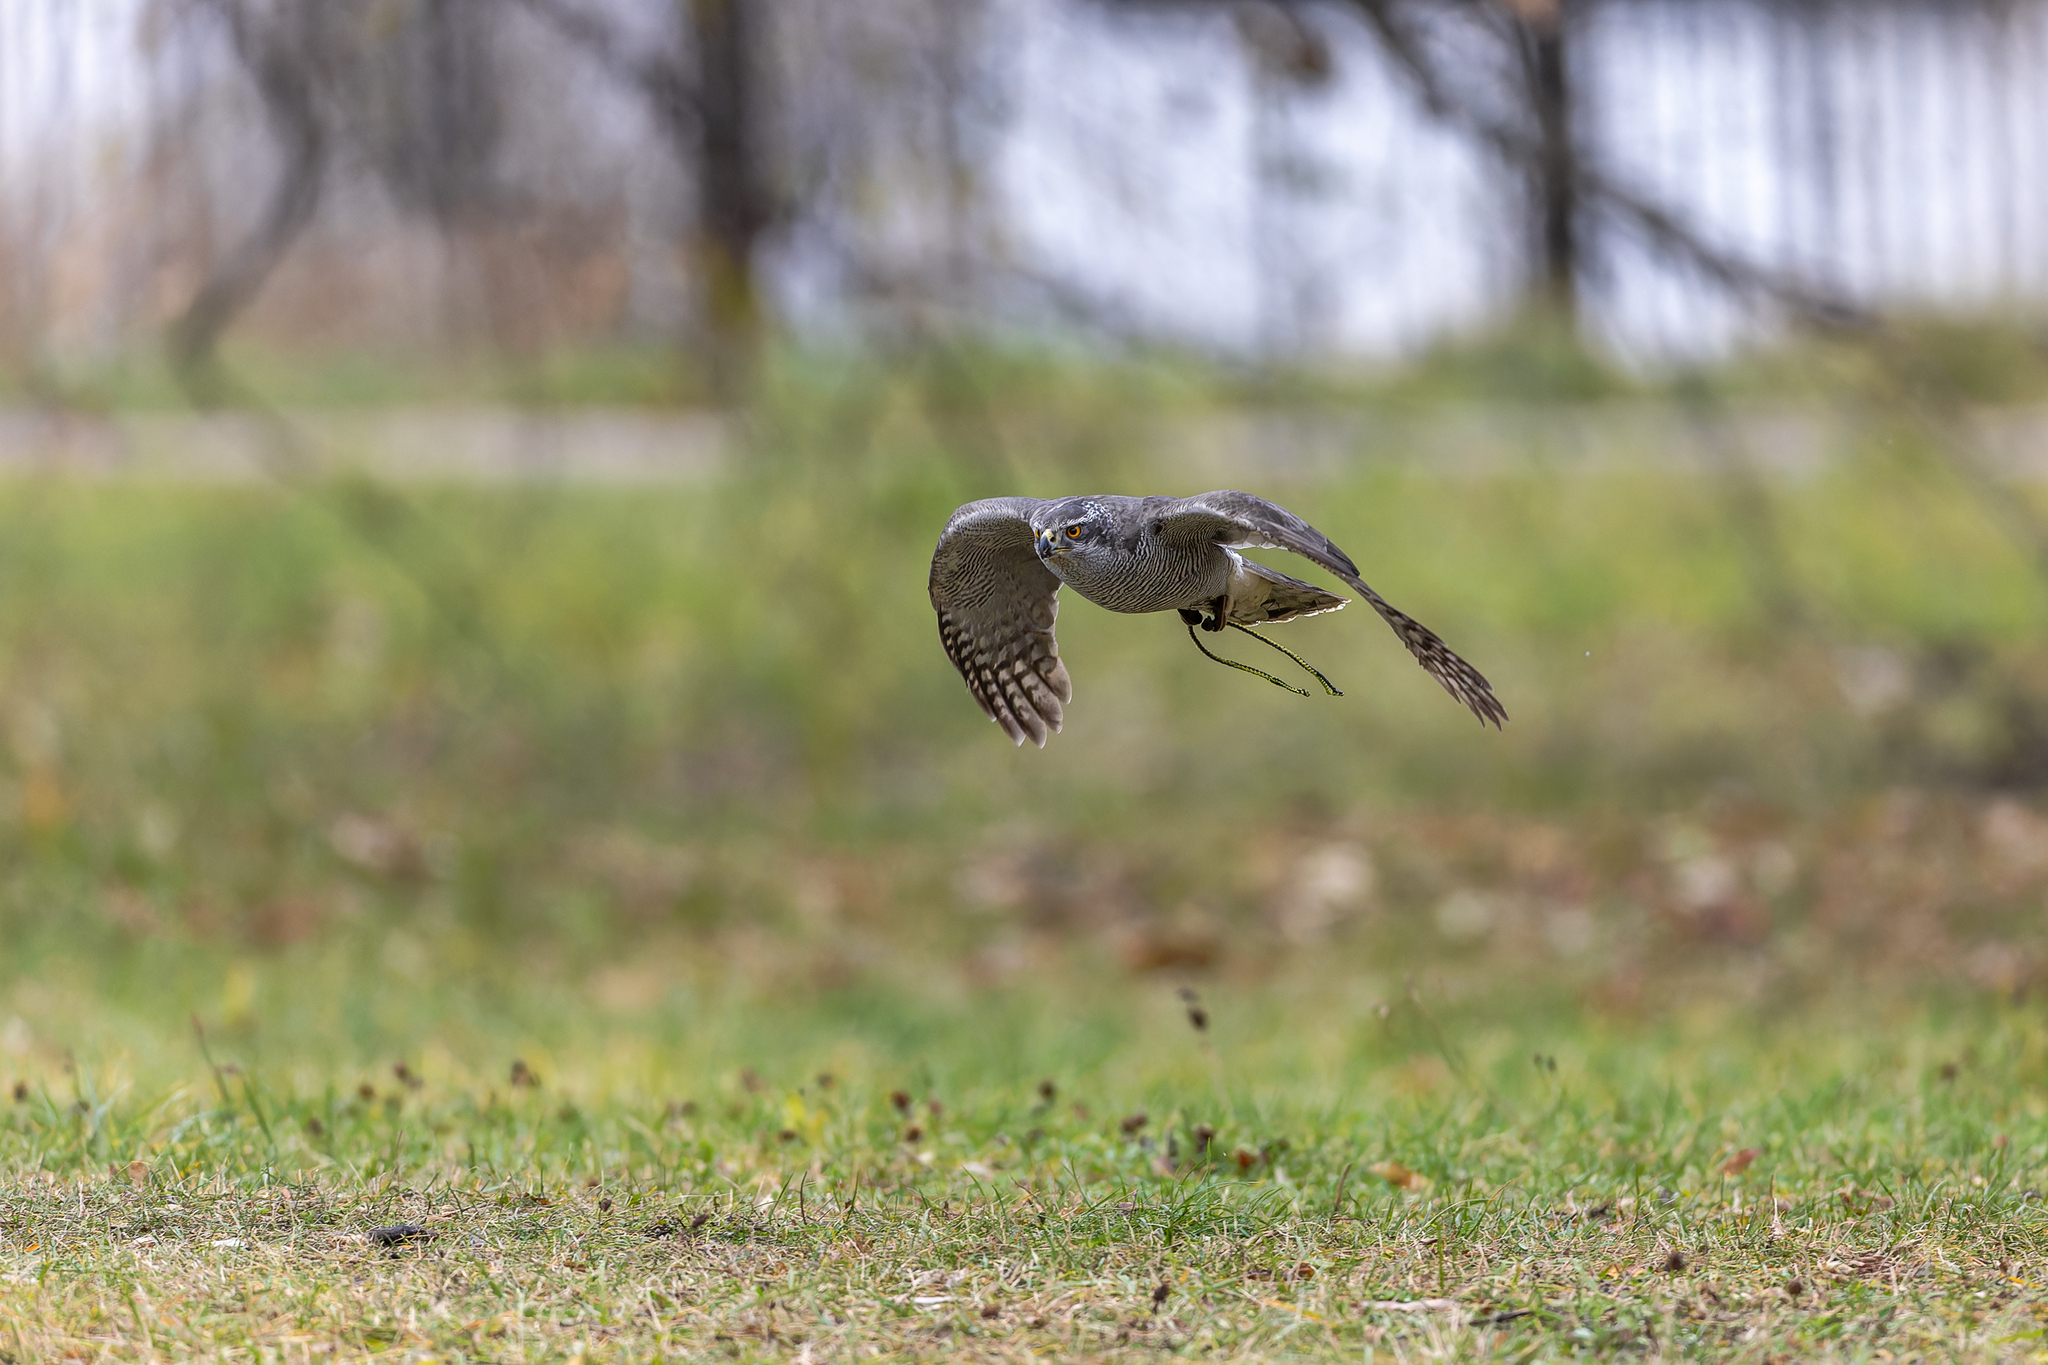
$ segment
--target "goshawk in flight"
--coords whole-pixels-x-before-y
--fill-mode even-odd
[[[1421,664],[1452,696],[1497,729],[1508,716],[1485,678],[1427,628],[1389,604],[1361,579],[1352,560],[1314,527],[1280,506],[1242,491],[1217,491],[1182,499],[1103,495],[1044,500],[1012,496],[971,502],[952,514],[938,542],[928,583],[944,647],[983,710],[1020,745],[1028,738],[1041,747],[1058,730],[1073,690],[1054,637],[1058,590],[1063,582],[1102,607],[1127,614],[1177,610],[1203,654],[1308,696],[1260,670],[1210,654],[1193,631],[1240,630],[1290,655],[1335,695],[1338,690],[1296,654],[1248,628],[1341,608],[1348,600],[1244,558],[1239,548],[1289,549],[1331,572],[1365,597]]]

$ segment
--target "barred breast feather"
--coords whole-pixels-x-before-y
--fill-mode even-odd
[[[938,617],[942,645],[982,709],[1020,746],[1028,739],[1043,748],[1049,735],[1062,729],[1063,704],[1072,700],[1071,680],[1059,657],[1054,631],[1060,582],[1037,558],[1030,516],[1040,501],[1020,496],[976,501],[957,509],[941,534],[932,563],[928,590]]]

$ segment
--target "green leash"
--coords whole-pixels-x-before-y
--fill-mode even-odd
[[[1208,650],[1199,640],[1196,624],[1188,624],[1189,638],[1206,658],[1238,670],[1250,673],[1295,694],[1306,698],[1312,695],[1308,690],[1289,683],[1265,671],[1244,663],[1219,656]],[[1248,635],[1288,656],[1294,662],[1315,677],[1329,695],[1336,696],[1344,695],[1323,673],[1290,649],[1249,628],[1233,622],[1225,622],[1229,627]]]

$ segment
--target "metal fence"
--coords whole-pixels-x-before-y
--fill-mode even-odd
[[[1499,321],[1556,269],[1557,183],[1544,184],[1541,99],[1556,99],[1582,189],[1568,204],[1568,295],[1590,332],[1644,360],[1718,352],[1780,325],[1784,310],[1702,260],[1867,307],[2037,317],[2048,300],[2048,2],[1855,3],[1722,0],[1327,1],[1297,5],[1015,0],[880,0],[851,10],[811,0],[753,0],[763,14],[758,152],[781,199],[751,254],[770,311],[799,333],[847,336],[878,325],[1077,328],[1269,356],[1396,355]],[[703,300],[702,261],[676,248],[700,230],[705,187],[623,72],[516,0],[329,0],[349,59],[322,67],[316,108],[336,124],[316,211],[236,326],[285,343],[522,346],[687,331]],[[299,0],[8,0],[0,9],[0,352],[16,365],[150,345],[258,223],[288,157],[224,15],[282,24]],[[408,97],[382,44],[452,12],[473,17],[444,33],[479,46],[467,73],[489,118],[451,136],[447,101]],[[690,42],[668,0],[555,6],[604,26],[626,58]],[[1555,70],[1531,94],[1528,44],[1554,34]],[[467,175],[460,212],[418,177]]]

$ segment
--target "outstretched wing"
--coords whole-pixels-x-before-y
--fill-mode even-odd
[[[1062,703],[1072,700],[1071,680],[1059,658],[1054,630],[1060,581],[1037,559],[1029,516],[1040,500],[1009,496],[965,504],[952,515],[940,537],[932,563],[929,587],[943,646],[982,709],[1019,745],[1030,739],[1042,748],[1048,735],[1062,729]]]
[[[1233,548],[1277,548],[1296,552],[1334,574],[1366,598],[1424,668],[1456,699],[1483,721],[1499,727],[1508,717],[1485,677],[1453,651],[1433,632],[1391,605],[1360,578],[1357,567],[1346,554],[1313,526],[1279,505],[1247,493],[1225,490],[1198,495],[1172,503],[1159,518],[1161,539],[1189,542],[1207,541]]]

